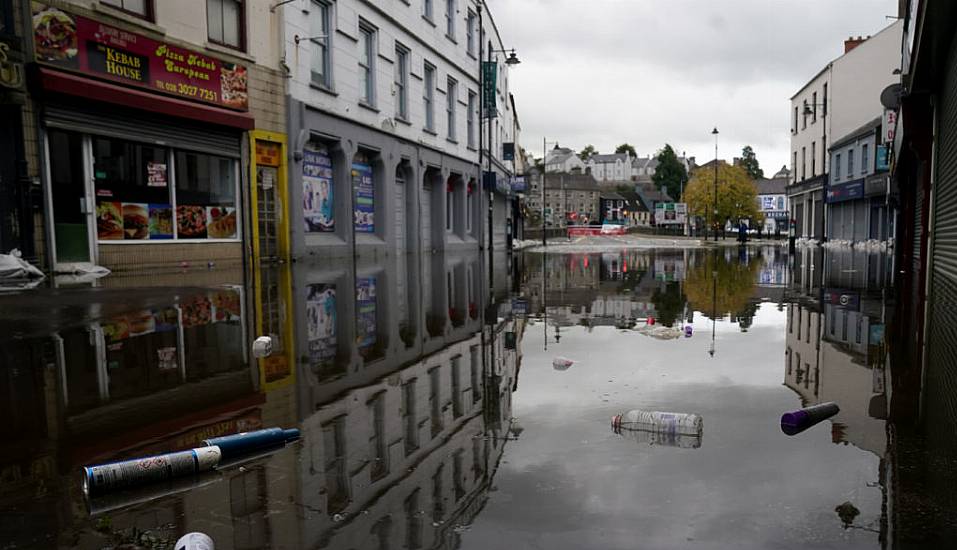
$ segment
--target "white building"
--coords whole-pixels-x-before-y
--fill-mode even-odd
[[[787,235],[789,223],[789,210],[787,188],[790,178],[790,171],[785,166],[771,178],[762,178],[754,181],[757,192],[757,202],[759,214],[763,216],[764,221],[763,230],[768,235]]]
[[[295,164],[290,168],[292,243],[294,254],[351,255],[354,243],[357,253],[396,246],[405,251],[475,248],[488,239],[484,232],[488,188],[495,189],[496,246],[504,246],[511,213],[507,176],[512,173],[512,162],[503,161],[503,143],[514,143],[518,127],[509,91],[502,40],[490,16],[479,0],[420,1],[301,0],[283,6],[285,26],[284,62],[289,68],[289,134]],[[491,59],[497,60],[494,119],[480,123],[480,59],[487,59],[489,44],[495,52]],[[482,170],[496,173],[491,185],[483,186]]]
[[[899,66],[902,31],[902,23],[897,21],[870,38],[850,38],[844,42],[844,54],[829,63],[791,98],[791,185],[788,190],[791,206],[791,217],[796,223],[795,236],[819,239],[823,236],[823,190],[829,171],[828,151],[835,139],[844,136],[873,118],[874,113],[882,110],[879,98],[882,89],[899,79],[892,73]]]
[[[591,170],[592,175],[598,182],[623,182],[631,180],[633,171],[633,163],[635,159],[627,153],[620,154],[598,154],[591,156],[585,166]]]
[[[547,153],[545,158],[546,172],[551,173],[571,173],[576,170],[584,173],[586,165],[573,150],[556,146]]]

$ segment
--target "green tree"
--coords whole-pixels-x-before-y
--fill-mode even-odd
[[[757,179],[765,177],[763,171],[760,167],[753,149],[749,144],[742,149],[742,164],[751,179]]]
[[[632,157],[637,157],[637,153],[632,145],[627,143],[620,144],[615,150],[615,154],[619,154],[628,153]]]
[[[587,162],[590,158],[598,153],[598,152],[593,145],[589,144],[584,147],[578,154],[579,158],[584,162]]]
[[[692,309],[711,319],[721,318],[728,314],[734,314],[748,310],[749,301],[754,300],[753,293],[761,263],[757,261],[746,263],[726,259],[723,253],[711,252],[703,252],[696,259],[695,266],[688,272],[684,285],[684,292]]]
[[[677,199],[681,194],[682,186],[688,182],[688,174],[684,165],[679,160],[672,146],[666,144],[662,150],[656,156],[658,163],[656,170],[652,178],[656,188],[664,187],[670,196]]]
[[[681,318],[687,298],[681,289],[680,283],[676,282],[668,282],[664,284],[664,289],[660,288],[655,289],[652,298],[652,302],[655,306],[659,322],[665,326],[673,326],[677,320]]]
[[[689,214],[705,219],[709,226],[722,226],[728,220],[736,221],[745,218],[758,220],[756,188],[754,184],[742,166],[732,166],[720,161],[717,176],[717,194],[714,189],[714,167],[696,170],[685,189],[683,201],[688,204]],[[717,198],[717,219],[714,214],[715,200]]]

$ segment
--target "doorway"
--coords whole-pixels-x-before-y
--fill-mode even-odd
[[[80,134],[54,129],[49,129],[47,140],[49,151],[49,191],[52,208],[53,241],[56,264],[75,263],[87,263],[93,261],[90,221],[93,210],[93,202],[90,198],[87,182],[89,181],[87,163],[88,155],[84,154],[84,137]]]

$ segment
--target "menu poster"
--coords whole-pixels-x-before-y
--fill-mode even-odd
[[[356,304],[357,318],[356,323],[357,343],[360,348],[372,346],[377,341],[376,307],[376,278],[372,277],[356,278]]]
[[[122,207],[122,203],[110,201],[99,201],[96,208],[97,230],[97,235],[99,240],[124,240],[124,233]]]
[[[185,205],[178,205],[176,208],[177,226],[177,232],[180,239],[205,239],[207,236],[207,213],[205,207],[201,206]]]
[[[158,370],[175,370],[178,366],[178,360],[177,349],[176,346],[157,348],[157,356],[158,360],[157,365]]]
[[[240,319],[241,310],[239,293],[233,290],[224,290],[211,293],[211,299],[213,307],[212,314],[212,318],[214,322],[227,321],[235,321]]]
[[[231,239],[236,237],[237,219],[235,208],[220,206],[206,208],[207,228],[207,236],[211,239]]]
[[[355,197],[354,220],[355,232],[374,233],[374,195],[373,172],[371,165],[363,162],[353,162],[352,167],[352,178]]]
[[[248,108],[247,70],[244,66],[222,61],[199,52],[186,49],[112,26],[38,2],[32,2],[34,44],[37,62],[130,86],[156,91],[186,99],[244,111]]]
[[[164,163],[149,161],[147,164],[147,184],[151,187],[167,187],[167,165]]]
[[[151,203],[149,206],[149,238],[158,240],[165,239],[173,239],[173,217],[171,205]]]
[[[142,203],[122,203],[123,227],[125,238],[127,240],[141,240],[149,238],[149,223],[148,204]]]
[[[307,329],[307,336],[310,360],[311,365],[317,365],[335,359],[337,348],[336,336],[337,332],[336,299],[336,286],[329,284],[314,284],[307,287],[306,311]]]
[[[155,322],[155,332],[168,332],[175,331],[178,326],[178,311],[174,308],[165,308],[154,312]]]
[[[156,328],[156,322],[152,310],[144,310],[127,316],[129,323],[129,327],[130,336],[136,336],[155,332]]]
[[[110,323],[102,324],[102,328],[106,342],[111,343],[130,338],[130,324],[125,316],[113,318]]]
[[[305,232],[331,232],[335,231],[334,206],[334,195],[332,162],[327,150],[323,147],[307,146],[303,152],[303,205],[305,228]]]
[[[197,296],[183,302],[181,306],[183,322],[183,327],[187,328],[209,324],[212,318],[211,301],[205,296]]]

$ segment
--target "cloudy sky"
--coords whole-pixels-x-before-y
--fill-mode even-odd
[[[752,144],[763,167],[773,172],[787,161],[789,138],[789,98],[829,61],[843,53],[843,40],[850,36],[874,34],[893,21],[884,17],[896,14],[898,0],[486,0],[507,47],[515,47],[522,63],[511,71],[510,81],[522,126],[521,144],[540,157],[543,136],[577,150],[590,142],[601,152],[610,152],[621,142],[633,143],[641,156],[656,152],[665,142],[702,160],[714,157],[711,129],[718,126],[720,157],[738,156],[743,145]]]

